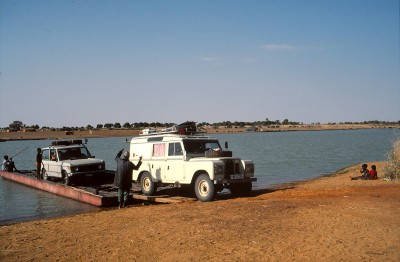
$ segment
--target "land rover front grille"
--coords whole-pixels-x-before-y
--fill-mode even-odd
[[[235,160],[226,160],[224,161],[225,165],[225,178],[229,178],[232,175],[241,173],[240,172],[239,163],[235,163]]]
[[[78,172],[85,172],[96,171],[103,170],[104,169],[104,165],[102,164],[91,164],[89,165],[82,165],[78,166]],[[100,165],[103,167],[100,169],[98,167]]]

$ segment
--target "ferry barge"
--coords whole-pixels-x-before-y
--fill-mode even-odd
[[[91,179],[80,181],[79,185],[69,186],[65,185],[62,181],[53,181],[37,179],[36,176],[35,171],[27,170],[16,172],[10,172],[0,171],[0,176],[5,179],[54,194],[76,200],[85,203],[100,207],[113,207],[118,206],[118,188],[112,185],[115,173],[115,171],[107,170],[102,174],[102,179],[95,181]],[[166,190],[161,189],[155,196],[148,196],[141,194],[140,190],[141,189],[134,185],[133,189],[131,190],[129,200],[131,205],[134,200],[143,202],[162,203],[175,203],[189,201],[194,201],[197,199],[189,197],[171,194]]]
[[[117,189],[111,184],[114,177],[114,172],[108,170],[103,173],[101,183],[88,183],[84,181],[81,186],[68,186],[62,183],[52,181],[37,179],[34,171],[25,170],[18,172],[10,172],[0,171],[0,176],[6,179],[31,187],[69,198],[100,207],[116,206],[118,204],[117,195]]]

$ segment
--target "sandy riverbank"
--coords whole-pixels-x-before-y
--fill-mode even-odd
[[[138,136],[141,130],[127,129],[97,129],[95,130],[81,130],[75,131],[71,134],[68,134],[64,131],[51,131],[39,130],[35,132],[22,132],[24,131],[12,132],[0,131],[0,141],[15,140],[26,140],[49,139],[81,138],[115,137],[128,137]],[[343,125],[337,124],[335,125],[304,125],[292,126],[288,125],[274,126],[268,126],[258,127],[258,132],[277,132],[300,131],[313,131],[336,130],[353,130],[362,129],[385,128],[400,128],[400,126],[392,125],[382,126],[384,125]],[[239,133],[254,132],[249,130],[246,128],[228,128],[224,127],[214,128],[210,127],[205,129],[208,134],[227,133]]]
[[[330,261],[400,261],[400,221],[397,217],[400,213],[400,182],[370,181],[351,181],[348,176],[359,176],[356,171],[357,165],[340,171],[336,175],[254,192],[252,198],[224,198],[208,203],[194,202],[160,205],[144,205],[138,204],[122,210],[115,209],[61,218],[29,222],[0,227],[0,261],[117,261],[122,260],[145,261]],[[368,163],[376,165],[382,174],[383,163]]]

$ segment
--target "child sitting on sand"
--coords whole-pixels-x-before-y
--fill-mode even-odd
[[[361,173],[362,173],[362,175],[357,177],[350,177],[352,181],[353,180],[368,180],[370,176],[370,173],[368,169],[367,170],[368,165],[366,164],[362,164],[362,166],[361,170],[358,171]]]
[[[377,170],[376,172],[376,167],[377,166],[373,165],[372,164],[371,169],[369,172],[369,179],[374,180],[374,179],[378,179]]]

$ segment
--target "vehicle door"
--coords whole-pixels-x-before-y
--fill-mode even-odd
[[[173,182],[185,180],[183,154],[182,146],[180,142],[170,142],[168,145],[168,154],[166,164],[166,176]]]
[[[50,161],[50,150],[48,149],[43,149],[42,152],[42,166],[48,173]]]
[[[61,177],[61,174],[62,164],[58,157],[58,154],[56,149],[50,149],[50,158],[49,158],[47,171],[49,175],[50,176],[57,177]]]
[[[166,176],[165,168],[166,160],[166,143],[154,143],[153,145],[151,163],[150,168],[152,176],[157,178],[158,181],[167,181],[168,179]]]

